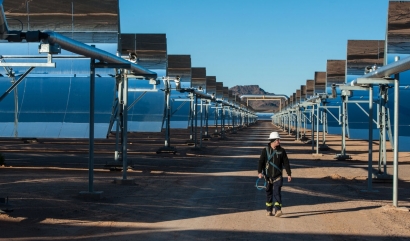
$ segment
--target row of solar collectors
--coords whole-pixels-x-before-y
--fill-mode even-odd
[[[300,89],[296,90],[284,104],[283,109],[291,108],[297,105],[322,94],[327,96],[325,103],[320,104],[328,106],[327,131],[332,134],[342,134],[342,128],[339,121],[342,103],[340,85],[350,85],[351,82],[364,75],[367,71],[371,71],[394,62],[397,55],[401,60],[410,56],[410,28],[408,27],[409,17],[410,1],[398,1],[390,0],[388,12],[386,40],[348,40],[347,45],[347,53],[346,60],[327,60],[327,66],[326,71],[319,71],[314,73],[314,78],[307,80],[305,85],[301,85]],[[349,102],[347,106],[347,133],[349,138],[356,139],[368,139],[369,133],[369,119],[368,115],[369,109],[369,91],[357,90],[353,90],[348,98]],[[410,71],[400,72],[399,107],[399,151],[410,151],[410,146],[406,145],[410,140],[410,112],[407,104],[410,103]],[[383,97],[380,94],[380,87],[377,85],[373,85],[373,103],[375,104],[373,110],[373,140],[379,140],[379,132],[377,123],[378,111],[381,105],[377,105]],[[388,90],[387,100],[387,105],[389,112],[390,125],[393,129],[394,118],[393,111],[394,101],[394,91],[391,84]],[[332,90],[338,95],[332,97]],[[310,122],[308,122],[306,127],[311,128]],[[333,84],[337,87],[332,89]],[[324,111],[321,107],[320,112]]]
[[[191,68],[191,55],[168,55],[166,34],[119,34],[118,0],[98,1],[92,0],[84,2],[79,0],[63,1],[59,4],[55,4],[50,0],[29,2],[21,0],[18,1],[4,1],[3,6],[10,30],[50,29],[68,37],[114,54],[120,52],[122,57],[156,73],[159,78],[154,85],[145,80],[129,78],[128,107],[128,130],[134,132],[160,132],[164,126],[164,117],[166,105],[163,76],[180,77],[182,88],[202,89],[203,93],[213,94],[216,99],[228,101],[234,106],[240,106],[222,82],[216,82],[216,76],[206,76],[206,67]],[[89,136],[90,84],[90,59],[62,50],[61,54],[54,56],[53,60],[56,64],[56,68],[36,68],[6,97],[0,103],[0,137],[52,137],[85,138]],[[95,101],[95,137],[106,137],[113,108],[117,94],[117,86],[114,69],[98,68],[96,72]],[[13,42],[2,41],[0,45],[1,61],[9,63],[38,63],[45,62],[46,56],[38,54],[39,43]],[[189,118],[191,107],[189,93],[175,90],[175,83],[171,81],[173,89],[170,94],[171,106],[171,128],[186,128],[190,125]],[[0,70],[0,86],[1,94],[5,91],[21,76],[27,71],[27,67],[8,67]],[[211,105],[208,115],[208,124],[213,125],[222,122],[220,112],[216,113],[215,102],[206,102]],[[235,109],[228,107],[225,124],[233,123],[232,118],[242,118],[241,113]],[[201,108],[196,108],[198,113]]]

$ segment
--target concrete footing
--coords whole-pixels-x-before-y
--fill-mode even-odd
[[[312,144],[312,140],[308,140],[303,143],[307,144]],[[314,145],[316,145],[316,141],[313,141]]]
[[[361,191],[361,192],[372,193],[378,193],[379,191],[375,189],[367,190],[369,189],[364,189],[362,190]]]
[[[115,184],[126,185],[135,185],[135,179],[127,179],[118,178],[114,179],[113,183]]]
[[[326,151],[330,150],[329,146],[325,145],[327,144],[322,144],[320,145],[319,146],[319,150],[322,151]]]
[[[7,196],[6,198],[0,198],[0,214],[5,214],[5,213],[13,211],[13,208],[12,210],[11,206],[8,201],[9,201]]]
[[[187,140],[185,143],[190,146],[195,145],[195,141],[193,140]]]
[[[380,173],[376,174],[373,174],[372,179],[373,182],[382,182],[382,183],[386,182],[390,183],[393,182],[393,176],[388,174],[383,174],[385,173],[379,174]]]
[[[169,146],[165,146],[160,148],[156,151],[157,154],[166,153],[171,153],[175,154],[177,153],[177,149],[175,147]]]
[[[409,212],[410,211],[409,208],[403,207],[396,207],[396,210],[400,211]]]
[[[349,160],[347,159],[352,159],[350,155],[344,155],[338,154],[335,156],[335,160],[336,159],[340,161]]]
[[[386,205],[382,207],[384,208],[383,209],[387,211],[394,210],[394,211],[398,211],[409,212],[410,211],[409,208],[403,207],[398,207],[391,205]]]
[[[103,192],[101,191],[87,192],[89,191],[82,191],[79,193],[79,197],[84,199],[87,200],[101,200],[103,197]]]

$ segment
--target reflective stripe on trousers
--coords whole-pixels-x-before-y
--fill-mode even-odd
[[[266,210],[270,213],[273,209],[274,206],[275,210],[280,210],[282,206],[281,197],[281,188],[283,184],[283,178],[280,178],[280,180],[275,182],[272,185],[271,183],[267,183],[266,190],[267,199],[266,202]],[[275,203],[273,206],[273,201],[275,201]]]

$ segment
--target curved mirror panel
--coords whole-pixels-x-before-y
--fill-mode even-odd
[[[386,64],[390,64],[394,62],[396,56],[402,59],[410,57],[410,30],[408,26],[410,19],[408,12],[410,5],[410,1],[394,1],[390,0],[389,4],[386,40]],[[408,87],[410,83],[410,71],[406,71],[401,73],[400,72],[399,106],[399,151],[410,151],[410,146],[406,143],[410,143],[410,109],[407,105],[410,101],[410,90]],[[394,89],[390,88],[388,91],[388,101],[387,105],[390,110],[390,122],[392,126],[394,122],[393,108],[394,110]]]
[[[346,76],[345,74],[346,70],[346,60],[328,60],[326,70],[326,93],[328,96],[332,96],[332,85],[341,85],[345,84]],[[325,104],[327,107],[326,112],[326,116],[328,127],[328,132],[331,134],[342,134],[342,129],[340,124],[339,126],[339,117],[341,114],[341,104],[340,89],[339,93],[335,98],[328,98]]]
[[[4,1],[3,5],[8,19],[8,25],[10,30],[30,31],[37,30],[50,30],[58,32],[70,38],[86,43],[118,43],[118,0],[106,0],[102,1],[96,0],[89,0],[85,1],[81,0],[59,1],[51,0],[32,1],[22,0],[13,0],[11,1]]]
[[[138,80],[132,81],[130,78],[129,85],[128,101],[129,106],[128,119],[128,131],[133,132],[161,132],[165,108],[165,101],[164,84],[162,80],[156,80],[157,85],[151,85],[148,81]],[[141,66],[157,73],[159,79],[167,75],[167,59],[166,34],[131,34],[121,34],[121,53],[122,57]]]
[[[70,137],[87,138],[89,125],[89,78],[81,77],[28,77],[17,87],[17,99],[14,91],[9,94],[0,104],[0,113],[2,117],[0,124],[3,130],[0,135],[8,137],[13,136],[18,133],[17,137]],[[111,113],[112,99],[115,87],[115,82],[113,78],[100,78],[96,83],[95,109],[96,137],[105,137]],[[10,87],[10,79],[4,77],[0,79],[0,89],[4,90]],[[18,105],[17,120],[15,123],[15,105]],[[12,122],[14,127],[9,129]]]
[[[194,108],[190,105],[192,100],[188,92],[182,90],[191,88],[191,59],[190,55],[168,55],[168,76],[173,79],[180,77],[178,87],[176,82],[171,80],[171,93],[170,97],[171,101],[171,117],[170,128],[181,128],[186,129],[189,125],[189,119],[191,108]]]
[[[385,41],[381,40],[349,40],[347,48],[346,79],[346,83],[348,84],[355,79],[364,75],[369,68],[377,68],[382,66],[384,61],[384,47]],[[369,90],[354,90],[349,98],[347,110],[348,112],[348,130],[349,138],[358,139],[368,139],[369,133],[369,120],[368,116],[369,106],[368,100],[369,100]],[[379,132],[375,123],[373,121],[373,140],[379,140]],[[373,86],[373,100],[378,101],[379,90],[377,86]],[[374,119],[377,119],[377,108],[374,104],[373,115]]]

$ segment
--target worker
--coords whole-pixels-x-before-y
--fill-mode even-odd
[[[265,178],[266,182],[266,204],[267,216],[272,216],[279,217],[283,215],[282,208],[281,189],[283,185],[283,169],[285,168],[287,174],[287,178],[288,182],[291,182],[291,170],[288,158],[285,149],[281,147],[280,142],[280,136],[278,132],[271,132],[268,138],[269,142],[266,148],[263,149],[259,159],[258,168],[258,178]]]

